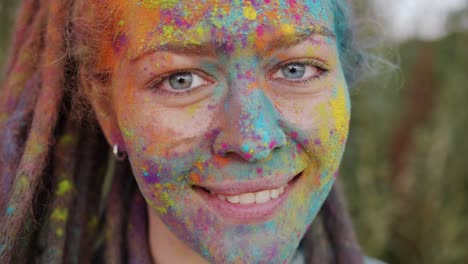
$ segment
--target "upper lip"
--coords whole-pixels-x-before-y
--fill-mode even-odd
[[[269,177],[268,176],[244,182],[227,181],[219,183],[210,183],[198,184],[195,186],[201,187],[218,194],[229,195],[237,195],[245,193],[259,192],[257,191],[276,189],[287,184],[291,180],[302,172],[302,170],[298,172],[290,175],[286,179],[286,177],[277,178]]]

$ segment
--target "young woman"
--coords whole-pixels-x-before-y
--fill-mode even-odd
[[[364,62],[361,51],[355,46],[348,7],[344,0],[285,1],[209,0],[200,1],[108,0],[24,0],[21,6],[4,84],[0,91],[0,165],[1,181],[0,196],[1,222],[0,262],[85,263],[91,262],[122,263],[285,263],[304,260],[310,263],[362,263],[363,259],[342,201],[339,189],[333,186],[347,138],[350,115],[349,85],[357,78]]]

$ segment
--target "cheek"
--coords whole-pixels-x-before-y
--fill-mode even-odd
[[[217,111],[217,106],[215,100],[204,100],[188,106],[172,107],[166,107],[158,104],[151,100],[151,96],[145,94],[137,98],[129,99],[128,103],[138,107],[128,107],[127,111],[122,111],[121,120],[121,130],[130,132],[123,134],[129,151],[137,152],[144,155],[153,156],[182,154],[192,149],[203,140],[205,134],[207,134],[211,127]]]
[[[170,207],[179,210],[183,209],[185,204],[190,204],[190,201],[180,200],[186,198],[187,178],[182,176],[193,167],[194,162],[204,154],[209,153],[207,149],[207,137],[211,128],[219,118],[216,114],[219,110],[219,99],[209,98],[187,106],[168,107],[154,102],[155,94],[134,92],[122,98],[119,118],[121,130],[123,134],[129,159],[132,165],[132,169],[139,186],[148,203],[160,213],[164,213]]]
[[[340,162],[348,134],[350,115],[349,97],[347,91],[346,84],[338,85],[333,88],[328,89],[307,98],[275,100],[275,106],[284,122],[290,126],[298,135],[298,139],[294,139],[305,149],[317,170],[329,175],[329,170],[336,170]]]
[[[335,88],[325,90],[311,96],[305,96],[301,98],[279,99],[273,99],[274,104],[282,119],[293,126],[302,131],[308,133],[309,136],[317,136],[326,141],[329,137],[330,130],[334,130],[346,133],[350,116],[349,100],[346,86],[341,85]]]
[[[298,129],[310,132],[322,126],[324,121],[328,119],[326,111],[320,110],[326,108],[327,100],[325,96],[313,97],[298,98],[286,99],[280,99],[274,100],[274,104],[282,119]]]

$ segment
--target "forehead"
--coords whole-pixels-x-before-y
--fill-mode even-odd
[[[124,15],[119,25],[129,40],[129,51],[138,53],[153,46],[175,43],[179,45],[190,44],[198,45],[203,43],[210,42],[215,45],[224,45],[244,48],[248,45],[254,45],[260,48],[279,36],[298,33],[302,34],[312,31],[330,31],[332,27],[332,18],[329,0],[311,0],[307,1],[293,0],[284,0],[280,1],[268,0],[249,1],[245,0],[191,0],[187,1],[167,0],[135,0],[125,1],[124,8]]]

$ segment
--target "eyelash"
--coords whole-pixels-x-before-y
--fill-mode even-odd
[[[326,76],[330,70],[328,65],[327,65],[323,62],[319,60],[310,58],[305,58],[307,59],[294,59],[283,62],[276,66],[272,69],[273,74],[269,74],[269,78],[273,75],[283,67],[292,64],[302,64],[306,66],[309,66],[317,68],[318,72],[319,73],[310,78],[305,80],[294,81],[288,80],[281,80],[282,82],[286,82],[287,84],[302,85],[309,85],[315,80],[321,79],[322,78]],[[279,79],[271,78],[269,79],[273,80],[277,80]]]
[[[188,72],[199,75],[204,80],[209,83],[206,85],[209,85],[213,83],[212,81],[207,81],[206,74],[200,73],[200,71],[199,70],[191,69],[182,69],[184,70],[179,70],[162,74],[158,76],[151,80],[147,86],[149,90],[152,90],[159,94],[164,94],[176,96],[186,96],[197,90],[202,87],[190,89],[183,92],[172,92],[162,88],[161,87],[166,80],[172,75]]]
[[[270,78],[271,76],[283,67],[292,64],[300,64],[317,68],[319,73],[308,79],[304,80],[295,81],[287,80],[279,80],[282,82],[286,82],[287,84],[300,85],[309,85],[315,80],[321,79],[327,75],[329,71],[329,66],[320,60],[307,58],[309,59],[294,59],[286,61],[272,68],[271,72],[267,77],[271,80],[277,80],[279,79]],[[206,81],[206,74],[200,73],[200,70],[190,69],[184,69],[180,70],[166,73],[162,75],[158,76],[150,81],[148,85],[147,84],[148,89],[152,90],[159,94],[166,94],[176,96],[187,96],[194,92],[202,87],[190,89],[186,91],[182,92],[172,92],[161,88],[162,84],[172,75],[180,73],[188,72],[193,73],[198,75]],[[211,81],[207,81],[210,86],[213,82]]]

